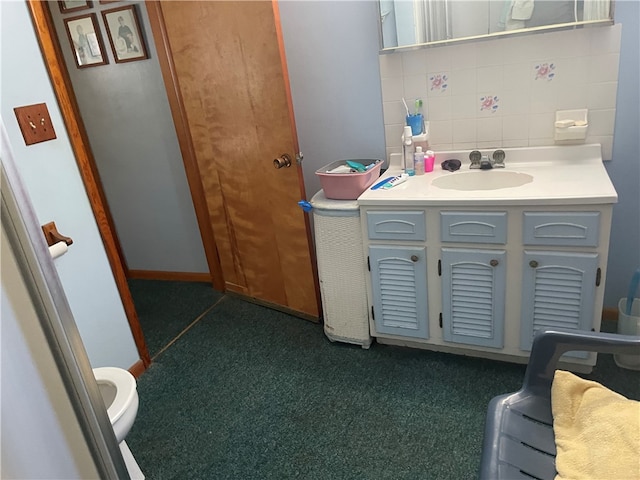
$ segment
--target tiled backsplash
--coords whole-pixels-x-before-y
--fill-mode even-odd
[[[430,148],[437,150],[553,145],[555,114],[556,110],[589,109],[587,143],[602,143],[604,159],[611,159],[613,140],[621,30],[620,24],[606,27],[596,27],[512,37],[380,55],[382,91],[387,154],[401,151],[401,136],[406,112],[402,100],[403,96],[411,108],[417,98],[423,99],[425,117],[430,123]]]

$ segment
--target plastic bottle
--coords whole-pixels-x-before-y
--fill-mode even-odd
[[[406,173],[410,176],[414,176],[415,173],[414,168],[414,147],[412,139],[412,131],[410,126],[404,126],[403,145],[404,169]]]
[[[416,146],[414,157],[414,170],[416,176],[420,175],[424,175],[425,171],[425,154],[422,150],[422,146]]]
[[[435,157],[435,153],[433,151],[429,150],[425,153],[424,158],[424,166],[425,172],[432,172],[434,168]]]

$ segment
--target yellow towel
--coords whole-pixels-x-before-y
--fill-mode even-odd
[[[640,402],[627,399],[596,382],[584,380],[569,372],[558,370],[555,374],[552,386],[552,401],[553,425],[557,450],[556,465],[557,475],[555,480],[613,480],[640,479]]]

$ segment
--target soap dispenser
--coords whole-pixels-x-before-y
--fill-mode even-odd
[[[422,147],[418,145],[415,149],[414,160],[414,170],[416,176],[424,175],[425,171],[425,154],[422,150]]]
[[[415,172],[414,167],[414,147],[412,139],[412,131],[410,126],[404,126],[403,142],[403,146],[404,168],[405,172],[410,176],[414,176]]]

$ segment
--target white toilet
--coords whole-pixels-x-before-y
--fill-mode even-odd
[[[95,377],[117,440],[131,479],[143,480],[145,477],[134,458],[124,439],[129,432],[136,417],[139,403],[135,377],[128,371],[120,368],[110,367],[101,367],[92,369]]]

